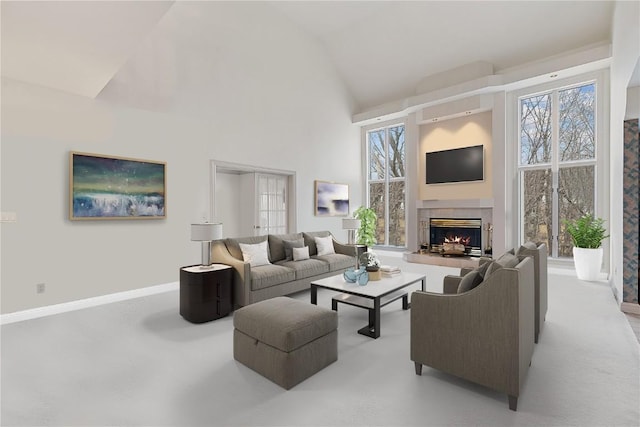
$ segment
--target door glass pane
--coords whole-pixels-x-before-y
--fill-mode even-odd
[[[551,116],[551,97],[549,93],[537,96],[526,98],[521,100],[521,132],[520,137],[521,153],[520,164],[527,165],[551,162],[552,135]]]
[[[589,166],[569,167],[559,168],[559,176],[558,201],[560,225],[559,240],[559,257],[572,257],[572,242],[570,236],[566,233],[563,221],[576,219],[584,215],[591,214],[594,212],[595,165],[587,165]]]
[[[542,170],[521,171],[522,182],[523,212],[523,241],[545,242],[550,249],[550,236],[552,236],[552,176],[551,169],[544,169]]]
[[[583,86],[559,91],[559,153],[560,161],[591,159],[595,158],[595,83]]]
[[[376,238],[378,244],[384,244],[386,240],[385,237],[385,208],[386,204],[385,197],[385,186],[384,182],[369,183],[369,207],[375,211],[377,215]]]
[[[388,132],[389,138],[389,178],[399,178],[405,176],[405,143],[404,126],[390,127]]]
[[[389,240],[388,244],[394,246],[406,246],[405,231],[405,180],[402,181],[394,181],[390,182],[389,189]]]
[[[385,146],[384,142],[385,134],[385,130],[380,130],[376,131],[368,132],[369,150],[369,180],[376,180],[385,179]]]
[[[257,187],[259,192],[257,199],[258,205],[257,231],[257,235],[286,233],[287,229],[287,208],[285,203],[286,197],[286,182],[287,178],[285,176],[273,175],[259,174]]]

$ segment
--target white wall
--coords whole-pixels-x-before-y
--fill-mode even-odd
[[[640,118],[640,86],[637,86],[628,88],[627,93],[627,100],[626,109],[625,120],[634,119]],[[640,62],[635,66],[640,68]]]
[[[346,240],[339,218],[313,217],[313,183],[315,179],[349,183],[352,189],[361,189],[359,129],[351,124],[352,102],[321,46],[284,19],[257,3],[175,3],[156,30],[99,97],[98,101],[2,79],[2,211],[18,212],[18,222],[1,224],[1,313],[9,313],[25,309],[177,281],[180,266],[199,262],[200,245],[189,240],[189,224],[209,214],[209,159],[296,171],[298,230],[328,229]],[[72,150],[154,160],[167,162],[167,219],[150,221],[95,221],[71,222],[67,219],[68,189],[68,152]],[[197,7],[217,7],[219,22],[198,23]],[[209,36],[194,38],[198,26],[210,29]],[[361,194],[351,191],[353,206],[361,204]],[[36,283],[46,283],[45,294],[35,292]]]
[[[627,88],[636,63],[640,55],[640,26],[638,26],[638,17],[640,17],[640,2],[633,2],[617,1],[614,12],[612,42],[612,56],[610,80],[611,84],[610,127],[610,168],[611,172],[610,189],[611,211],[610,237],[612,266],[611,283],[618,302],[622,304],[623,296],[623,240],[623,171],[624,151],[623,122],[625,117]]]

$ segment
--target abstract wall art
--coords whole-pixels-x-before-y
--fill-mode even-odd
[[[137,219],[166,219],[166,163],[153,161],[75,152],[70,152],[70,181],[69,214],[71,220]]]
[[[349,212],[349,188],[348,184],[343,184],[321,181],[315,181],[315,216],[348,216]]]

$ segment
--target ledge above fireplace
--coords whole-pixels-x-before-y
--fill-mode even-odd
[[[435,209],[468,208],[493,208],[494,203],[493,199],[463,199],[445,200],[439,199],[441,200],[419,200],[417,203],[417,209]]]

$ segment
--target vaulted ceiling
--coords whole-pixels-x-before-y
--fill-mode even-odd
[[[265,1],[257,10],[267,7],[320,42],[354,99],[359,111],[387,102],[413,95],[425,77],[478,61],[492,63],[496,72],[511,69],[558,54],[610,42],[614,2],[608,1],[296,1]],[[116,75],[163,19],[179,13],[182,25],[189,25],[189,19],[206,22],[210,12],[212,22],[216,22],[223,2],[201,8],[202,2],[160,1],[63,2],[2,1],[2,76],[95,98]],[[205,26],[193,25],[194,31],[207,31]],[[244,8],[254,3],[244,2]]]

